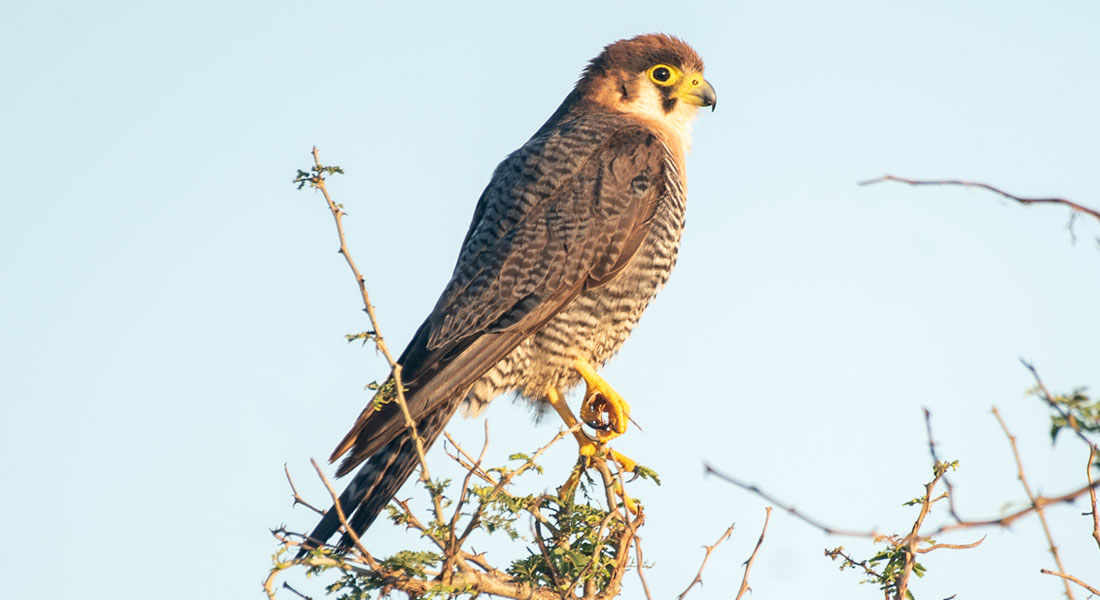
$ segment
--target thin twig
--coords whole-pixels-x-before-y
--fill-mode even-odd
[[[310,596],[303,594],[294,588],[288,583],[284,582],[282,587],[289,590],[300,598],[304,600],[313,600]]]
[[[1100,513],[1097,506],[1097,497],[1092,472],[1094,460],[1099,453],[1096,448],[1090,448],[1090,452],[1088,462],[1086,466],[1086,474],[1088,482],[1090,486],[1089,491],[1090,496],[1091,512],[1093,523],[1092,537],[1096,540],[1098,547],[1100,547]]]
[[[766,513],[765,520],[757,543],[752,553],[749,558],[745,563],[745,568],[742,582],[735,600],[741,600],[744,594],[751,589],[748,583],[748,575],[757,554],[763,542],[766,531],[770,518],[772,507],[765,507]]]
[[[325,513],[324,511],[315,507],[301,497],[298,492],[293,482],[286,463],[284,463],[284,472],[292,490],[294,503],[293,502],[292,507],[300,504],[314,511],[319,515],[323,516]]]
[[[1100,589],[1095,588],[1076,577],[1070,574],[1060,572],[1056,572],[1048,569],[1041,569],[1040,573],[1056,576],[1075,583],[1083,587],[1093,594],[1100,596]]]
[[[929,533],[929,537],[956,530],[992,526],[1007,527],[1017,520],[1032,513],[1041,508],[1061,503],[1069,503],[1093,489],[1100,487],[1100,479],[1093,483],[1055,497],[1036,496],[1034,504],[1003,517],[985,520],[967,520],[946,524]]]
[[[456,538],[455,533],[462,508],[469,496],[469,489],[470,481],[474,474],[479,469],[485,457],[489,442],[489,429],[488,420],[484,420],[484,442],[480,455],[468,471],[463,482],[459,498],[456,504],[449,529],[451,548],[455,551],[460,550],[462,545],[478,526],[485,506],[485,502],[480,502],[472,515],[462,535]]]
[[[931,414],[928,408],[922,408],[925,420],[929,449],[934,465],[942,464],[943,462],[939,457],[936,448],[937,445],[934,439],[932,431]],[[945,470],[942,479],[947,491],[948,509],[949,514],[957,521],[963,521],[956,509],[955,502],[954,487]]]
[[[376,571],[380,570],[380,566],[376,563],[371,555],[363,545],[357,533],[349,525],[339,499],[338,495],[324,474],[316,460],[311,459],[311,463],[332,498],[339,521],[345,532],[352,540],[356,549],[365,559],[370,567]]]
[[[401,367],[392,356],[382,335],[376,315],[365,283],[365,279],[348,250],[342,223],[342,219],[345,214],[341,207],[333,201],[328,191],[323,177],[324,167],[320,161],[318,149],[314,146],[312,150],[316,175],[310,180],[312,185],[322,193],[333,217],[340,243],[339,251],[344,257],[356,280],[373,332],[373,339],[378,350],[382,353],[391,369],[396,392],[396,400],[404,418],[405,424],[414,442],[421,471],[421,482],[430,483],[430,476],[427,466],[423,442],[417,431],[415,422],[410,413],[405,399],[401,376]],[[443,521],[443,515],[438,514],[439,519]]]
[[[978,546],[986,540],[987,536],[983,536],[983,537],[974,542],[965,544],[949,544],[943,543],[935,544],[931,546],[923,548],[919,548],[914,552],[922,554],[941,549],[970,549]]]
[[[945,463],[941,462],[934,465],[934,478],[925,485],[925,493],[921,501],[921,509],[909,533],[904,539],[908,550],[905,554],[905,560],[901,572],[896,581],[896,600],[903,600],[907,597],[906,593],[911,575],[916,563],[916,557],[919,545],[924,538],[920,535],[920,530],[935,501],[932,495],[937,484],[946,473],[949,466]]]
[[[1029,371],[1032,375],[1042,395],[1043,400],[1060,415],[1075,433],[1084,443],[1090,447],[1100,451],[1100,446],[1092,442],[1081,430],[1075,416],[1068,412],[1054,400],[1054,396],[1050,392],[1040,377],[1036,368],[1029,362],[1021,358],[1020,361]]]
[[[1025,491],[1032,506],[1036,506],[1036,512],[1049,546],[1049,550],[1053,557],[1059,571],[1064,572],[1065,570],[1054,541],[1043,509],[1035,504],[1036,498],[1026,478],[1014,435],[1009,431],[996,406],[993,406],[992,411],[1009,442],[1017,468],[1017,477]],[[1068,581],[1064,581],[1066,595],[1070,600],[1074,600],[1074,595]]]
[[[723,542],[730,537],[736,525],[732,523],[727,530],[723,533],[713,545],[705,546],[705,554],[701,564],[694,578],[687,588],[677,597],[677,600],[682,600],[691,590],[697,584],[702,585],[702,574],[712,552]]]
[[[645,567],[644,564],[643,552],[641,546],[641,538],[634,536],[634,545],[636,556],[636,569],[643,588],[644,593],[647,600],[652,600],[652,596],[643,572]]]
[[[834,528],[802,513],[794,507],[781,501],[762,490],[754,484],[745,483],[718,470],[708,464],[704,464],[706,474],[715,476],[727,482],[751,492],[799,519],[822,531],[828,535],[873,538],[878,536],[877,531],[860,531]]]
[[[985,183],[962,180],[919,180],[904,178],[892,175],[885,175],[880,177],[858,182],[858,185],[864,186],[886,181],[893,181],[916,186],[925,185],[941,185],[971,187],[984,189],[1000,195],[1005,198],[1024,205],[1037,204],[1052,204],[1063,205],[1100,220],[1100,211],[1087,207],[1063,198],[1029,198],[1017,196]]]

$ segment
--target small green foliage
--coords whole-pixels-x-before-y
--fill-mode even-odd
[[[843,546],[831,549],[825,549],[825,555],[835,561],[840,560],[840,570],[852,569],[861,570],[867,577],[859,582],[876,584],[888,599],[897,597],[902,576],[909,565],[913,574],[922,579],[927,569],[912,556],[911,539],[908,535],[904,536],[891,535],[878,537],[875,542],[886,544],[867,560],[857,560],[846,553]],[[917,524],[925,517],[925,502],[930,507],[940,500],[949,497],[946,491],[928,500],[928,496],[923,495],[904,502],[902,506],[920,506],[922,512]],[[959,461],[940,461],[933,465],[933,483],[937,482],[949,471],[957,470]],[[935,545],[935,541],[930,538],[920,538],[919,544]],[[905,594],[906,598],[913,599],[912,591],[906,587]]]
[[[467,534],[476,531],[491,535],[502,532],[511,540],[524,540],[523,557],[511,561],[504,571],[513,582],[556,591],[564,597],[574,596],[587,585],[599,592],[607,588],[628,557],[617,556],[623,539],[632,533],[620,514],[612,514],[589,494],[588,486],[603,499],[604,487],[588,477],[583,468],[578,477],[583,494],[562,499],[553,494],[514,494],[513,483],[525,473],[542,471],[529,453],[514,453],[507,458],[513,465],[481,469],[486,476],[470,480],[464,492],[449,479],[430,480],[420,484],[445,511],[442,520],[433,509],[430,520],[417,518],[405,504],[395,502],[387,506],[389,521],[415,531],[438,547],[467,546]],[[408,549],[376,562],[377,570],[366,561],[326,549],[311,550],[310,558],[325,559],[322,564],[308,567],[307,575],[333,570],[339,577],[327,587],[329,595],[341,600],[378,600],[394,589],[407,589],[395,584],[396,579],[407,578],[418,585],[416,598],[428,598],[473,600],[480,592],[472,586],[444,584],[443,572],[457,573],[457,567],[441,553]],[[526,528],[533,523],[537,540],[519,535],[519,524]],[[376,387],[376,398],[393,389],[392,380]],[[640,466],[639,476],[657,481],[655,472]],[[276,566],[287,566],[286,558],[279,554],[272,558]]]
[[[436,497],[442,497],[446,488],[450,485],[451,481],[450,479],[445,479],[443,480],[436,480],[425,482],[423,484],[425,488],[429,491],[433,498]]]
[[[1092,399],[1086,394],[1087,387],[1079,387],[1066,394],[1055,395],[1051,400],[1054,405],[1062,409],[1051,416],[1051,428],[1050,432],[1052,443],[1056,441],[1058,434],[1064,429],[1075,429],[1082,433],[1100,433],[1100,398]],[[1036,387],[1028,392],[1046,401],[1046,395],[1041,388]]]
[[[376,340],[378,335],[373,331],[365,331],[354,334],[345,334],[346,341],[350,343],[354,341],[359,340],[365,345]]]
[[[366,385],[366,389],[376,391],[371,401],[372,409],[376,411],[381,410],[384,405],[397,399],[395,380],[390,378],[380,385],[376,381]]]
[[[295,177],[291,182],[297,185],[297,189],[301,189],[307,185],[311,187],[317,187],[327,176],[335,174],[344,174],[343,168],[337,166],[331,166],[315,165],[308,171],[298,169]]]
[[[643,465],[637,464],[635,466],[634,473],[640,478],[654,481],[658,486],[661,485],[660,479],[658,473],[654,470]]]
[[[383,566],[391,570],[398,570],[409,576],[423,577],[427,568],[437,569],[442,560],[442,556],[433,552],[403,550],[382,561]]]
[[[546,555],[531,548],[527,557],[514,561],[506,571],[518,581],[568,592],[575,583],[579,585],[591,580],[599,590],[608,584],[615,568],[617,547],[612,540],[626,526],[618,519],[607,519],[607,512],[592,505],[563,502],[552,496],[542,496],[539,500],[543,514],[549,514],[548,523],[535,525],[539,530],[548,529],[551,533],[549,539],[544,540]],[[601,532],[601,525],[606,521],[607,532]]]

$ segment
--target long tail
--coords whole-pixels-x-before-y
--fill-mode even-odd
[[[412,473],[418,465],[415,443],[407,432],[398,436],[369,458],[354,476],[339,497],[339,502],[349,525],[359,537],[366,531]],[[427,450],[441,434],[448,422],[459,406],[459,401],[454,401],[443,406],[418,421],[417,430]],[[322,545],[340,529],[340,521],[335,505],[327,511],[322,519],[309,535],[303,554],[311,547]],[[338,547],[350,547],[354,541],[346,532],[338,543]]]
[[[427,450],[441,434],[475,381],[521,341],[525,334],[521,331],[482,336],[433,350],[426,347],[431,324],[425,321],[398,361],[404,368],[403,387],[408,408],[417,425],[417,430]],[[418,461],[414,442],[395,403],[391,400],[376,406],[373,402],[364,409],[356,423],[337,447],[330,460],[343,459],[336,476],[342,476],[359,468],[339,498],[339,503],[352,530],[361,537],[416,468]],[[299,556],[324,543],[341,528],[335,505],[325,515],[305,541]],[[352,544],[351,537],[345,533],[338,545],[344,549]]]

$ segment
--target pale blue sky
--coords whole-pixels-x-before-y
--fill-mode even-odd
[[[352,280],[337,253],[331,222],[319,198],[289,184],[313,144],[348,171],[331,188],[347,208],[350,245],[367,277],[390,344],[401,347],[430,309],[449,274],[476,199],[498,161],[528,138],[560,102],[586,62],[610,41],[653,30],[680,35],[700,51],[721,102],[696,123],[687,229],[677,272],[606,375],[631,403],[644,432],[632,431],[617,447],[663,474],[663,487],[635,486],[650,510],[644,536],[656,596],[673,597],[691,581],[706,545],[734,521],[738,529],[712,558],[697,598],[729,598],[758,534],[764,502],[701,474],[703,460],[756,483],[836,526],[906,530],[913,514],[899,503],[917,495],[930,470],[920,407],[932,409],[943,455],[962,461],[954,480],[965,515],[988,518],[1022,497],[1005,440],[988,411],[996,403],[1018,435],[1033,487],[1053,494],[1082,484],[1085,456],[1071,438],[1051,449],[1043,409],[1022,393],[1032,382],[1017,358],[1029,358],[1055,390],[1100,383],[1098,226],[1082,220],[1072,245],[1060,208],[1022,208],[977,191],[854,185],[880,174],[981,179],[1025,195],[1061,195],[1099,206],[1100,6],[1094,2],[839,2],[746,3],[584,2],[410,5],[351,3],[19,3],[6,8],[0,27],[0,150],[7,173],[0,203],[0,378],[4,597],[165,598],[257,598],[274,546],[266,527],[310,528],[313,515],[291,508],[281,466],[287,461],[307,494],[320,499],[307,459],[325,457],[368,399],[361,387],[386,373],[380,357],[341,338],[365,327]],[[971,551],[928,555],[929,577],[913,586],[918,598],[1057,597],[1062,585],[1038,570],[1052,565],[1036,521],[1026,520]],[[870,554],[863,541],[832,539],[777,511],[753,571],[755,598],[880,597],[820,555],[827,545]],[[532,427],[527,411],[503,398],[488,411],[496,456],[537,447],[558,429],[552,420]],[[1067,568],[1097,584],[1099,558],[1079,506],[1050,511]],[[563,445],[536,486],[552,488],[563,478],[573,449]],[[402,531],[380,524],[369,535],[380,548],[405,544]],[[481,419],[453,423],[451,433],[478,446]],[[632,574],[624,598],[641,594]]]

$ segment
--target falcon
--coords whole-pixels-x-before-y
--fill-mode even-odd
[[[594,437],[574,429],[582,455],[590,456],[626,429],[630,406],[595,372],[617,352],[652,299],[669,277],[677,257],[686,208],[685,155],[690,148],[691,124],[699,108],[717,104],[715,90],[703,77],[703,61],[688,44],[670,35],[650,34],[613,42],[588,64],[572,91],[536,134],[499,164],[478,202],[451,278],[436,305],[399,358],[406,404],[425,447],[434,442],[461,405],[474,415],[500,394],[514,392],[542,410],[549,404],[571,427],[578,422],[564,402],[564,394],[582,382],[587,385],[580,418],[594,427]],[[343,458],[336,475],[343,476],[358,470],[338,499],[352,529],[362,535],[418,465],[415,444],[395,401],[392,376],[333,452],[330,462]],[[324,544],[340,527],[336,510],[328,510],[306,544]],[[633,462],[615,452],[611,455],[630,471]],[[339,546],[351,544],[346,533]]]

